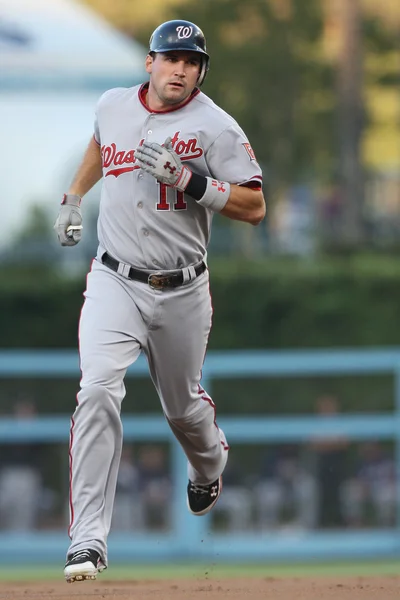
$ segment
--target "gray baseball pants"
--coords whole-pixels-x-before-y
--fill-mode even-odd
[[[124,377],[127,369],[138,357],[143,349],[147,358],[151,377],[158,393],[166,419],[188,458],[188,476],[194,483],[207,484],[216,480],[223,471],[227,460],[228,447],[224,434],[216,425],[214,403],[200,385],[201,372],[211,325],[212,313],[208,269],[188,285],[163,291],[154,290],[147,284],[126,279],[95,260],[87,279],[87,287],[79,325],[79,343],[82,378],[72,421],[70,444],[70,545],[67,555],[80,550],[90,548],[99,552],[102,562],[107,566],[107,537],[110,529],[123,437],[120,414],[122,401],[125,395]]]

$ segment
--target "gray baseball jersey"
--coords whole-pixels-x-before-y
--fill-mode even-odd
[[[202,175],[231,183],[240,184],[252,181],[261,183],[262,174],[247,138],[237,123],[202,92],[197,91],[185,105],[177,110],[159,113],[151,112],[142,99],[144,87],[138,86],[130,89],[121,88],[110,90],[103,95],[98,103],[95,127],[95,139],[101,145],[104,181],[102,191],[98,229],[100,246],[121,261],[145,269],[174,269],[195,264],[204,258],[209,239],[213,212],[203,207],[182,193],[157,182],[151,175],[143,172],[135,164],[134,149],[145,140],[162,144],[169,135],[172,139],[174,150],[189,168]]]
[[[216,425],[214,403],[201,384],[201,372],[211,326],[212,313],[208,269],[181,287],[157,290],[145,283],[127,278],[125,266],[130,265],[143,270],[167,270],[190,267],[205,259],[213,213],[182,193],[158,183],[151,175],[142,172],[135,163],[134,149],[145,140],[163,143],[168,136],[172,137],[174,150],[187,165],[197,173],[231,183],[261,186],[261,172],[248,141],[238,124],[197,89],[187,103],[174,111],[156,113],[149,110],[142,99],[147,88],[139,87],[110,90],[101,97],[96,110],[95,139],[101,147],[103,166],[103,182],[98,223],[99,251],[88,277],[79,330],[79,345],[82,376],[77,408],[72,421],[70,457],[71,486],[70,491],[71,523],[70,527],[71,543],[68,553],[89,548],[99,551],[103,565],[107,563],[107,538],[110,527],[122,444],[121,406],[125,393],[124,378],[127,369],[143,351],[147,357],[150,373],[168,423],[188,458],[188,478],[196,484],[210,484],[220,476],[226,464],[228,447],[224,434]],[[123,266],[116,272],[101,262],[105,251]]]

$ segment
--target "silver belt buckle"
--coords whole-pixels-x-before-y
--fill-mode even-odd
[[[166,286],[166,281],[167,277],[161,273],[159,272],[154,272],[156,273],[151,273],[148,277],[148,283],[151,288],[157,290],[161,290],[165,288]]]

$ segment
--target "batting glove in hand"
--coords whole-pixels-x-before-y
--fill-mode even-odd
[[[168,137],[162,146],[157,143],[145,142],[135,150],[135,160],[144,171],[150,174],[160,182],[184,192],[192,176],[192,172],[186,167],[182,163],[179,157],[173,150],[171,137]]]
[[[65,194],[62,203],[60,211],[54,226],[58,236],[59,241],[62,246],[74,246],[81,240],[82,232],[82,215],[80,207],[81,198],[77,195],[69,194]]]

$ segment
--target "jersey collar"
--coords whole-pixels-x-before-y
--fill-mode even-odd
[[[199,88],[194,89],[189,97],[184,103],[177,107],[168,110],[162,111],[151,110],[146,103],[145,100],[149,85],[149,82],[145,82],[147,83],[142,84],[138,92],[138,96],[140,101],[142,105],[149,113],[158,114],[164,114],[176,111],[184,107],[192,101],[200,92]]]

